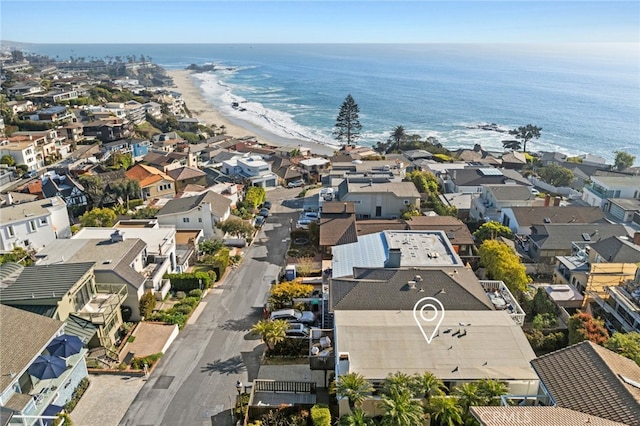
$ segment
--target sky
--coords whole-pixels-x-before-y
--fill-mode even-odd
[[[603,1],[442,1],[420,0],[409,1],[343,0],[317,1],[304,0],[284,1],[205,0],[193,1],[167,0],[117,1],[78,0],[64,1],[0,0],[0,39],[19,42],[44,43],[470,43],[640,43],[640,1]]]

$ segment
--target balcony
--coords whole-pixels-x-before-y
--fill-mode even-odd
[[[481,280],[480,282],[489,299],[497,310],[504,310],[508,311],[513,320],[520,326],[524,326],[525,317],[526,315],[524,311],[519,305],[517,301],[506,286],[503,281],[499,281]]]
[[[170,268],[170,257],[165,255],[161,256],[157,255],[150,255],[147,259],[147,264],[140,273],[146,278],[145,287],[154,290],[158,290],[160,286],[164,275]]]
[[[97,325],[105,325],[112,317],[118,313],[122,304],[127,296],[127,289],[126,285],[107,284],[96,284],[96,290],[97,292],[85,306],[75,314]]]

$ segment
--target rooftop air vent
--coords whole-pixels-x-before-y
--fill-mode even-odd
[[[581,234],[584,241],[591,241],[591,237],[590,234],[585,232]]]

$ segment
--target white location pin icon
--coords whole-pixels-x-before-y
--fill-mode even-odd
[[[420,330],[429,345],[435,336],[444,318],[445,311],[441,302],[437,299],[433,297],[424,297],[417,301],[413,309],[413,316]],[[434,328],[429,334],[429,330],[432,326]]]

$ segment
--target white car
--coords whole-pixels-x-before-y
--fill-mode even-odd
[[[299,219],[296,224],[296,228],[306,230],[308,230],[311,223],[314,222],[313,220],[309,219]]]
[[[304,324],[300,323],[289,323],[289,329],[285,333],[288,338],[309,338],[313,329],[316,327],[310,327]]]
[[[311,325],[315,324],[316,320],[315,314],[310,311],[302,311],[295,309],[281,309],[271,313],[270,318],[273,321],[278,319],[287,321],[293,323],[301,323],[307,325]]]

